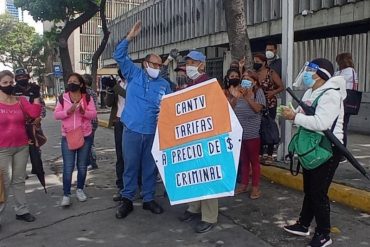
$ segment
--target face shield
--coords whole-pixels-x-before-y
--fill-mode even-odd
[[[304,86],[303,81],[303,76],[305,72],[313,72],[313,74],[317,72],[318,68],[319,69],[321,68],[317,65],[313,63],[311,63],[307,61],[303,66],[301,69],[294,82],[293,85],[296,88],[302,88]]]

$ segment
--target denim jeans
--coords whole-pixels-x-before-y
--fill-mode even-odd
[[[76,163],[78,172],[77,177],[77,189],[82,189],[84,188],[87,172],[87,161],[89,157],[89,154],[92,142],[92,135],[91,135],[84,138],[85,140],[84,146],[77,150],[69,150],[67,142],[66,137],[62,137],[62,141],[61,145],[63,160],[63,189],[65,197],[71,194],[70,189],[71,191],[72,174]]]
[[[115,122],[114,129],[115,146],[117,159],[116,164],[116,185],[118,189],[122,189],[123,187],[123,178],[122,180],[124,169],[124,165],[122,145],[123,130],[123,126],[122,121],[121,123],[119,119]]]
[[[138,176],[141,175],[142,181],[142,191],[143,201],[146,202],[154,200],[156,180],[157,171],[154,159],[151,153],[152,146],[154,138],[154,134],[141,134],[130,130],[126,127],[124,127],[123,136],[123,150],[124,164],[125,164],[123,177],[124,187],[121,193],[122,197],[126,198],[132,201],[134,199],[138,186]]]

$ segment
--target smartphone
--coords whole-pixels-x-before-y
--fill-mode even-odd
[[[241,87],[245,89],[247,89],[251,88],[253,84],[252,83],[250,80],[243,79],[241,83]]]

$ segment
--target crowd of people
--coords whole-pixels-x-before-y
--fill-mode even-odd
[[[114,127],[114,137],[116,152],[116,180],[117,192],[113,196],[113,200],[121,202],[116,212],[116,218],[123,219],[134,210],[133,201],[139,188],[143,202],[142,208],[156,214],[163,214],[163,209],[155,199],[156,180],[158,172],[151,151],[153,143],[161,100],[164,95],[207,81],[209,77],[206,72],[206,56],[198,51],[191,51],[176,64],[176,82],[170,82],[168,76],[168,66],[178,55],[177,49],[172,51],[163,64],[161,56],[150,54],[145,57],[141,68],[134,64],[128,55],[129,43],[141,32],[141,23],[137,22],[125,38],[117,46],[113,56],[119,67],[118,72],[119,78],[107,78],[105,84],[107,88],[103,103],[112,109],[108,127]],[[258,199],[262,194],[260,187],[260,164],[271,165],[273,161],[274,144],[264,142],[260,137],[262,117],[267,115],[276,120],[279,94],[285,89],[281,77],[281,60],[277,54],[277,45],[269,41],[264,54],[256,52],[253,56],[253,69],[245,69],[244,60],[232,62],[222,84],[223,90],[243,129],[238,179],[235,194],[250,192],[250,199]],[[6,189],[6,200],[0,203],[0,217],[6,205],[9,186],[13,187],[15,203],[16,219],[30,222],[36,219],[29,211],[25,197],[25,182],[26,166],[29,155],[41,154],[40,150],[29,143],[24,124],[26,114],[38,124],[45,115],[39,86],[29,83],[29,76],[25,70],[17,70],[14,75],[11,71],[0,71],[0,127],[3,131],[0,140],[0,169]],[[60,206],[66,207],[71,204],[71,186],[73,169],[77,167],[77,180],[76,197],[81,203],[87,200],[84,188],[88,165],[94,169],[98,167],[93,146],[95,133],[97,126],[97,94],[91,89],[92,76],[73,73],[68,76],[67,87],[64,93],[58,97],[54,115],[56,119],[61,121],[61,149],[63,160],[63,195]],[[293,109],[287,106],[281,106],[281,116],[306,129],[313,131],[322,131],[331,129],[337,138],[346,144],[348,123],[350,116],[343,111],[343,101],[346,96],[346,89],[358,89],[358,82],[351,55],[348,53],[338,54],[336,61],[340,69],[334,73],[333,64],[326,59],[318,58],[311,61],[302,69],[301,82],[307,89],[302,100],[315,108],[315,116],[306,115],[302,108]],[[334,147],[330,158],[314,170],[303,167],[304,191],[305,195],[299,219],[296,224],[283,227],[285,230],[296,235],[308,236],[310,223],[315,218],[317,226],[309,246],[327,246],[331,244],[330,234],[330,206],[327,194],[331,182],[342,156]],[[178,217],[180,221],[187,222],[202,217],[194,229],[198,233],[209,232],[218,222],[218,199],[208,199],[190,203],[184,213]],[[252,181],[249,188],[250,176]]]

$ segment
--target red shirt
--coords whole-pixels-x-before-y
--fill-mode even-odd
[[[33,104],[29,103],[25,97],[20,97],[20,101],[12,105],[7,105],[0,102],[0,148],[20,147],[21,146],[28,145],[28,138],[26,133],[25,124],[25,117],[21,107],[21,103],[26,114],[32,118],[36,118],[40,116],[41,110],[41,106],[38,104]]]

